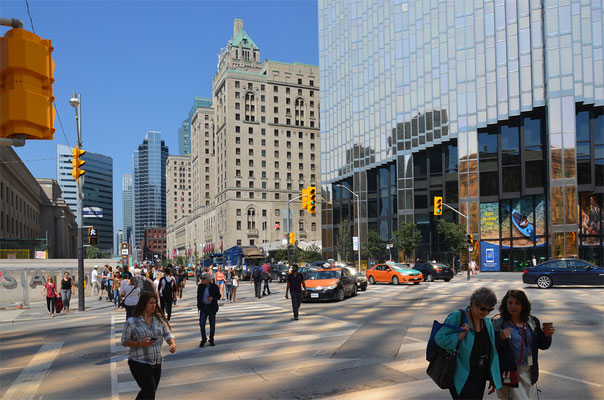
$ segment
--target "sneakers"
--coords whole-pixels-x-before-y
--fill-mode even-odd
[[[199,346],[200,348],[205,346],[206,341],[205,340],[201,340]]]
[[[213,347],[214,345],[215,347],[215,344],[213,340],[210,340],[209,343],[209,345]]]

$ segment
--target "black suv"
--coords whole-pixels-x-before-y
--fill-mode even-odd
[[[453,270],[449,267],[443,264],[437,263],[422,262],[418,262],[414,265],[413,269],[420,271],[423,275],[424,281],[431,282],[435,280],[443,280],[446,282],[450,281],[453,278],[454,274]]]
[[[274,264],[270,265],[271,269],[270,270],[270,274],[271,280],[279,282],[279,283],[288,281],[287,280],[288,270],[289,269],[287,265],[279,264]]]

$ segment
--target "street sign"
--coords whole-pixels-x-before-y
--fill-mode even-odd
[[[103,209],[98,207],[84,207],[83,210],[83,217],[92,218],[97,217],[102,218],[103,216]]]
[[[353,249],[354,251],[358,251],[359,249],[359,237],[353,237]]]
[[[124,256],[128,256],[129,254],[129,250],[128,243],[126,242],[122,242],[121,244],[120,242],[121,255]]]
[[[474,252],[474,247],[472,246],[468,246],[468,251],[472,252],[473,250]]]

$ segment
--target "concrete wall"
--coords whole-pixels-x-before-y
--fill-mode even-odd
[[[0,305],[10,306],[19,303],[27,305],[33,302],[45,301],[45,297],[42,293],[42,289],[48,275],[52,275],[55,282],[61,279],[65,271],[69,272],[76,287],[72,301],[77,303],[78,291],[78,264],[77,259],[16,259],[12,260],[2,259],[0,263],[0,271],[2,278],[0,285]],[[114,272],[117,266],[117,261],[112,259],[91,259],[84,261],[84,267],[86,286],[85,294],[87,298],[92,295],[91,287],[88,283],[90,279],[90,273],[96,264],[101,275],[104,265],[112,266]]]

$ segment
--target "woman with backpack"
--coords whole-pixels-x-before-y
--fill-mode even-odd
[[[538,349],[545,350],[550,347],[555,329],[550,323],[542,329],[540,321],[535,317],[531,315],[531,304],[524,292],[520,290],[509,290],[504,297],[499,308],[500,315],[493,319],[495,333],[496,345],[499,352],[500,369],[503,377],[503,387],[496,392],[499,399],[538,399],[538,394],[536,384],[539,375],[538,358]]]
[[[489,381],[489,394],[495,390],[501,388],[501,384],[498,353],[496,348],[494,328],[490,319],[486,318],[493,309],[497,302],[495,293],[490,288],[482,287],[473,292],[470,299],[470,305],[463,310],[458,310],[449,314],[444,323],[452,327],[445,326],[441,327],[435,336],[436,344],[450,353],[457,350],[456,368],[452,386],[449,389],[452,399],[482,399],[487,381]],[[462,331],[453,327],[459,327]]]
[[[123,286],[120,292],[120,295],[122,299],[122,304],[126,310],[126,320],[131,317],[134,309],[138,302],[140,294],[140,290],[137,286],[136,279],[137,278],[133,277],[129,280],[129,283]]]

